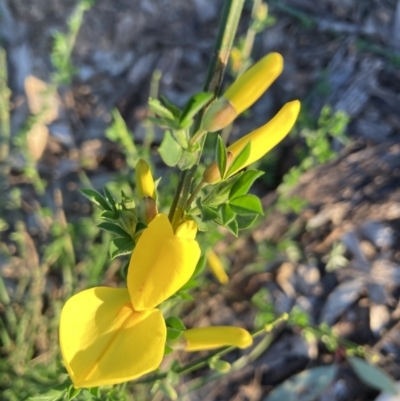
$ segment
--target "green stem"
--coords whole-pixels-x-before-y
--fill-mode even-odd
[[[207,183],[203,181],[200,181],[191,194],[186,204],[186,208],[190,208],[191,205],[194,201],[199,192],[207,185]]]
[[[213,93],[217,96],[221,85],[223,76],[227,65],[243,7],[245,0],[226,0],[223,9],[216,41],[206,80],[204,86],[203,91]],[[169,218],[174,228],[178,226],[182,218],[190,192],[194,176],[196,172],[204,146],[206,135],[202,135],[199,141],[200,147],[195,165],[191,168],[181,172],[177,190],[175,193],[169,214]],[[199,129],[203,113],[199,113],[195,122],[193,132],[196,133]]]

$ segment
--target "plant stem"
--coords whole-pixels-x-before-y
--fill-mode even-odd
[[[221,84],[222,80],[228,61],[244,3],[244,0],[226,0],[223,9],[212,57],[204,86],[203,91],[213,93],[217,97]],[[190,192],[192,184],[201,156],[206,138],[206,133],[199,140],[200,148],[195,165],[189,169],[181,172],[177,190],[175,193],[169,214],[169,218],[174,229],[178,226],[182,218],[184,211]],[[199,128],[203,114],[201,111],[197,117],[193,129],[195,134]]]

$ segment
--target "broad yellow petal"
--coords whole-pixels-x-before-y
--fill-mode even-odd
[[[193,220],[187,220],[185,221],[179,225],[176,231],[176,236],[180,238],[195,239],[197,232],[198,228],[197,223]]]
[[[159,213],[144,231],[134,249],[129,265],[127,282],[132,304],[135,310],[139,311],[153,308],[171,296],[189,280],[193,273],[200,256],[200,248],[196,241],[190,238],[182,238],[174,235],[172,227],[166,215]]]
[[[241,113],[252,105],[262,95],[281,73],[283,68],[283,57],[278,53],[270,53],[257,62],[239,77],[227,90],[222,96],[230,102],[238,114]]]
[[[275,116],[268,123],[243,137],[229,146],[227,150],[235,156],[250,142],[251,143],[250,154],[245,164],[235,171],[230,174],[231,175],[258,160],[273,148],[282,140],[283,140],[290,131],[294,125],[298,116],[300,109],[300,102],[296,100],[285,104]]]
[[[183,332],[183,336],[186,341],[185,348],[186,351],[195,351],[208,350],[226,346],[235,346],[241,348],[246,348],[252,345],[253,339],[249,332],[244,329],[239,327],[223,326],[209,326],[211,327],[206,327],[190,329]]]
[[[134,379],[158,368],[163,358],[166,336],[166,328],[162,313],[156,309],[140,312],[133,311],[129,294],[126,289],[117,289],[102,287],[98,287],[83,291],[69,299],[63,308],[61,315],[60,328],[60,345],[65,364],[75,387],[92,387],[109,384],[116,384]]]

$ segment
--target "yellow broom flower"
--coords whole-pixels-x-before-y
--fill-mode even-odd
[[[283,57],[278,53],[270,53],[260,60],[245,72],[237,79],[233,83],[221,97],[211,105],[204,115],[202,127],[205,131],[214,132],[222,129],[227,126],[241,113],[247,109],[261,97],[261,96],[276,79],[283,70]]]
[[[227,148],[228,153],[233,155],[232,160],[243,150],[248,143],[250,143],[250,153],[245,163],[235,170],[230,172],[229,177],[261,158],[287,136],[294,125],[298,116],[300,109],[300,103],[297,99],[285,104],[275,116],[265,125],[246,135],[235,142]],[[203,175],[203,181],[210,184],[213,184],[220,181],[221,177],[218,170],[217,164],[214,162],[208,166]]]
[[[158,214],[140,237],[132,254],[128,272],[128,289],[120,289],[98,287],[86,290],[69,299],[62,310],[60,325],[60,345],[66,367],[75,387],[92,387],[109,384],[115,384],[134,379],[157,368],[162,361],[166,337],[166,326],[161,312],[154,308],[173,294],[186,283],[193,273],[200,256],[200,249],[193,237],[194,226],[187,223],[174,234],[172,227],[166,215]]]

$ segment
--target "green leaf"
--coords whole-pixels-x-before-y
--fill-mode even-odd
[[[393,395],[399,395],[397,390],[393,379],[384,371],[380,368],[371,364],[365,360],[357,357],[347,357],[348,360],[354,371],[360,379],[362,381],[367,385],[375,389],[386,392]]]
[[[68,395],[67,393],[68,401],[75,399],[74,398],[81,392],[81,389],[79,388],[75,388],[72,384],[68,389]]]
[[[90,388],[89,393],[90,391],[90,394],[96,397],[100,398],[101,393],[100,392],[100,388],[98,387],[92,387],[94,388]]]
[[[167,327],[170,327],[179,330],[186,330],[186,326],[184,324],[181,319],[175,316],[170,316],[165,320]]]
[[[251,145],[250,140],[246,145],[237,155],[232,162],[231,166],[230,166],[226,175],[229,177],[230,175],[241,168],[245,164],[248,159],[250,155],[251,147]]]
[[[115,212],[107,210],[106,210],[101,213],[101,218],[110,220],[114,220],[113,221],[117,219],[117,214]]]
[[[236,222],[237,220],[239,230],[241,230],[246,229],[251,227],[257,219],[258,215],[238,215],[236,219]]]
[[[161,104],[161,103],[158,99],[150,98],[149,99],[148,103],[150,110],[158,116],[164,118],[174,120],[175,118],[174,114],[167,108]]]
[[[182,153],[182,155],[178,163],[178,167],[182,170],[186,170],[192,167],[196,162],[196,157],[193,153],[183,150]]]
[[[202,219],[198,216],[191,214],[190,216],[196,223],[198,227],[199,231],[206,232],[204,231],[208,231],[208,227],[206,223],[202,221]]]
[[[250,194],[246,194],[248,195],[243,195],[235,198],[229,201],[229,204],[233,211],[239,214],[245,214],[243,215],[252,214],[263,214],[262,204],[260,200],[257,196]]]
[[[93,203],[97,206],[101,207],[102,209],[112,211],[111,207],[110,206],[104,197],[98,192],[94,190],[90,189],[82,189],[79,191]]]
[[[180,291],[182,291],[187,290],[191,288],[198,287],[198,283],[196,279],[192,278],[190,280],[183,285],[180,289]]]
[[[28,398],[27,401],[56,401],[60,400],[63,395],[65,394],[65,391],[56,390],[52,389],[40,395],[34,396]]]
[[[163,95],[160,96],[160,97],[164,106],[173,114],[176,119],[180,119],[181,114],[181,110],[173,104]]]
[[[176,130],[172,131],[172,134],[174,138],[183,149],[187,149],[189,142],[189,140],[187,130],[183,129],[179,129],[181,130]]]
[[[105,187],[103,188],[104,194],[105,196],[112,209],[112,210],[117,211],[116,202],[112,194],[107,187]]]
[[[211,221],[219,217],[219,215],[216,209],[212,207],[207,206],[203,206],[200,198],[197,198],[196,203],[201,212],[202,217],[202,221],[207,222],[207,221]]]
[[[134,247],[134,243],[132,239],[124,238],[114,238],[110,243],[109,252],[111,260],[112,260],[119,256],[126,255],[131,253]]]
[[[182,330],[175,329],[173,328],[167,327],[167,339],[170,340],[174,340],[179,338],[182,334]]]
[[[331,365],[327,366],[322,366],[306,370],[288,379],[274,389],[263,401],[314,401],[330,384],[336,375],[337,369],[336,365]]]
[[[227,225],[229,223],[235,218],[236,214],[231,208],[228,204],[223,204],[220,208],[220,218],[223,225]]]
[[[118,225],[114,223],[108,222],[103,222],[98,225],[98,227],[104,230],[112,233],[120,237],[123,237],[129,239],[133,240],[132,239],[131,235]]]
[[[158,149],[159,154],[166,165],[170,167],[173,167],[177,165],[181,157],[183,152],[182,148],[173,137],[170,131],[166,131],[164,135],[163,141]]]
[[[236,220],[234,220],[225,226],[231,231],[231,233],[237,237],[238,237],[238,233],[239,229]]]
[[[185,106],[180,119],[180,124],[184,124],[188,122],[193,119],[193,118],[206,104],[210,102],[214,95],[211,93],[202,92],[196,94],[191,97]]]
[[[227,151],[225,146],[220,135],[217,136],[216,153],[216,158],[219,171],[222,178],[222,180],[225,176],[226,169],[227,163]]]
[[[161,127],[162,128],[166,128],[174,130],[178,130],[181,128],[179,124],[173,120],[171,120],[164,118],[160,118],[149,116],[146,118],[151,121],[153,123]]]
[[[173,352],[174,350],[170,347],[166,345],[165,344],[164,355],[167,355]]]
[[[230,199],[233,199],[239,196],[247,194],[247,193],[251,187],[255,180],[264,174],[264,172],[255,170],[248,170],[250,171],[245,171],[232,187],[229,196]]]
[[[220,207],[219,206],[222,204],[227,202],[229,198],[229,194],[232,187],[236,181],[243,173],[240,173],[216,185],[214,185],[212,190],[202,201],[203,205]]]

